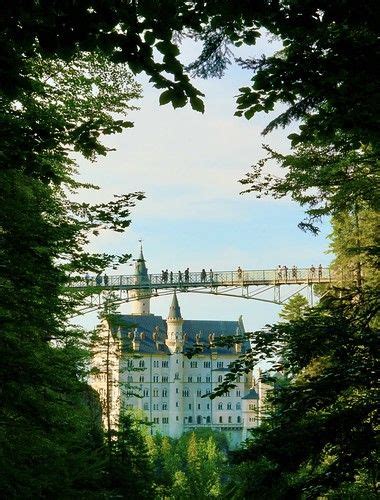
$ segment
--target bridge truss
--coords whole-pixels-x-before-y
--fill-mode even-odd
[[[340,273],[334,273],[328,268],[315,268],[274,269],[264,270],[213,271],[207,272],[175,273],[149,274],[145,277],[130,275],[120,275],[89,277],[77,277],[72,279],[69,288],[85,301],[83,307],[79,310],[77,316],[102,308],[106,301],[116,306],[125,303],[147,297],[154,297],[172,294],[174,290],[184,293],[193,293],[232,297],[271,303],[282,305],[295,295],[302,292],[306,295],[312,306],[314,301],[314,285],[325,285],[329,287],[336,283],[348,282],[353,280],[353,276]]]

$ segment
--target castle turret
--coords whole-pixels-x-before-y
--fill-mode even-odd
[[[150,301],[151,293],[149,288],[144,289],[137,289],[131,291],[131,300],[132,308],[131,315],[150,315]],[[140,249],[140,254],[139,258],[135,262],[135,270],[134,274],[135,278],[135,284],[140,285],[149,285],[149,279],[142,248],[142,245]]]
[[[169,348],[172,353],[181,351],[183,347],[183,334],[182,327],[184,321],[182,317],[177,297],[175,290],[170,308],[167,320],[167,335],[166,344]]]

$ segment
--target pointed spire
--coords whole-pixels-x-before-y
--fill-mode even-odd
[[[168,318],[175,319],[182,319],[181,313],[177,297],[176,292],[175,290],[174,292],[172,302],[169,311]]]
[[[142,281],[146,281],[148,277],[147,266],[146,268],[145,262],[141,240],[140,241],[140,254],[138,259],[136,259],[135,268],[135,276],[140,277],[138,278]]]

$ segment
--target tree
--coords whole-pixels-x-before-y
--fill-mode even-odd
[[[303,317],[308,307],[308,300],[302,295],[298,293],[287,301],[279,315],[279,316],[286,321],[292,321],[297,320]]]
[[[45,60],[37,56],[24,62],[23,68],[34,85],[18,92],[17,100],[2,96],[1,107],[3,168],[0,173],[0,196],[3,206],[0,214],[1,296],[1,379],[0,436],[3,452],[1,456],[2,492],[7,497],[55,496],[57,492],[68,497],[85,494],[88,489],[99,489],[99,478],[103,472],[102,442],[97,404],[85,381],[89,356],[83,344],[83,332],[78,328],[66,326],[67,319],[85,294],[69,292],[70,273],[100,270],[116,260],[115,256],[87,254],[83,246],[91,234],[105,228],[121,230],[129,225],[130,209],[143,194],[124,195],[109,204],[89,205],[70,202],[69,195],[82,185],[74,179],[75,163],[71,155],[74,149],[89,158],[108,152],[100,143],[99,133],[113,133],[132,124],[112,115],[126,110],[128,100],[139,96],[139,88],[135,86],[126,67],[116,67],[96,55],[83,54],[70,64]]]
[[[235,498],[317,498],[321,496],[333,497],[340,491],[356,491],[359,498],[376,498],[378,493],[376,474],[377,467],[376,422],[378,409],[376,402],[376,338],[378,334],[374,320],[379,311],[374,290],[366,290],[360,301],[354,293],[347,294],[344,300],[335,298],[323,299],[319,306],[311,310],[302,318],[275,325],[262,334],[259,344],[266,338],[266,350],[270,350],[273,357],[280,357],[285,361],[289,382],[275,386],[270,396],[270,411],[262,426],[254,430],[246,448],[235,454],[235,458],[250,479],[242,485],[235,484]]]

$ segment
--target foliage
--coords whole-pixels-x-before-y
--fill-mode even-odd
[[[370,147],[353,150],[347,150],[345,143],[338,146],[328,143],[320,143],[311,142],[300,144],[294,147],[292,153],[285,155],[274,151],[268,147],[264,147],[268,154],[266,158],[260,160],[240,182],[244,185],[250,185],[243,193],[255,193],[256,197],[269,196],[278,199],[288,196],[306,209],[307,219],[298,225],[304,229],[318,230],[315,224],[319,222],[323,216],[333,216],[345,212],[351,212],[355,207],[366,206],[375,210],[378,206],[378,197],[374,187],[379,179],[379,161],[378,154]],[[277,176],[270,173],[270,167],[274,161],[284,172],[284,176]]]
[[[0,290],[1,324],[0,352],[2,360],[0,370],[2,394],[0,412],[2,449],[1,460],[1,491],[7,497],[39,497],[87,495],[86,490],[99,489],[99,480],[104,468],[104,458],[99,451],[102,445],[99,406],[94,395],[85,383],[88,359],[81,329],[67,326],[66,320],[82,297],[68,292],[69,273],[100,270],[116,260],[116,256],[90,255],[82,248],[91,234],[105,228],[123,229],[129,225],[130,209],[143,194],[123,195],[109,206],[105,204],[90,206],[70,202],[69,195],[82,185],[75,180],[75,164],[71,155],[74,150],[93,160],[95,154],[105,154],[106,150],[100,143],[99,133],[112,133],[132,124],[121,120],[113,114],[126,109],[127,101],[139,96],[139,88],[133,83],[126,66],[113,67],[105,58],[83,54],[70,64],[42,59],[38,56],[28,59],[22,67],[34,85],[20,91],[15,100],[3,95],[1,99],[2,151],[2,169],[0,173],[0,198],[2,202],[0,225],[1,286]]]
[[[279,316],[286,321],[292,321],[297,320],[303,317],[308,307],[308,300],[302,295],[298,293],[287,301],[283,307],[281,312],[280,312]]]
[[[276,385],[270,396],[271,408],[269,416],[261,427],[254,430],[246,448],[236,454],[236,460],[245,464],[242,468],[251,470],[251,480],[244,485],[244,494],[251,498],[316,498],[348,486],[360,489],[357,479],[358,474],[367,478],[362,488],[363,497],[368,490],[373,495],[377,495],[376,484],[376,421],[378,414],[376,382],[377,362],[377,342],[378,332],[373,321],[379,314],[377,296],[378,290],[367,288],[346,295],[343,299],[328,297],[322,300],[319,306],[307,312],[304,317],[285,323],[281,323],[256,334],[253,341],[253,350],[262,350],[262,344],[273,358],[282,358],[284,372],[288,374],[289,383]],[[236,486],[237,498],[242,494],[241,487]]]
[[[119,428],[114,433],[111,448],[111,455],[109,465],[107,469],[107,489],[115,495],[122,498],[139,499],[147,499],[152,498],[152,475],[151,464],[147,445],[144,437],[140,430],[139,424],[132,415],[125,413],[120,415]]]
[[[224,476],[226,472],[225,467],[226,457],[225,452],[226,444],[217,433],[209,430],[205,432],[192,432],[185,434],[178,439],[171,439],[167,437],[156,436],[151,439],[151,454],[155,473],[156,491],[156,498],[167,498],[179,500],[193,496],[198,499],[215,498],[222,498]]]

